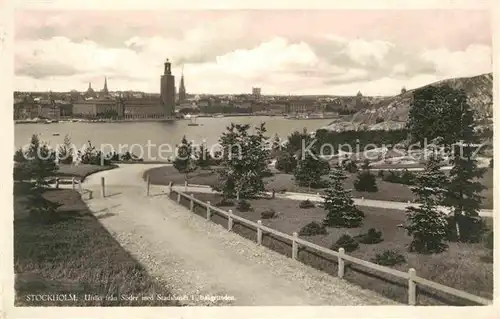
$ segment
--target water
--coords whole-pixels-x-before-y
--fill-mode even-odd
[[[31,137],[33,133],[41,134],[40,139],[48,143],[52,147],[62,143],[66,134],[70,136],[72,142],[79,149],[89,140],[98,148],[105,144],[110,144],[116,152],[123,152],[129,149],[135,154],[140,155],[142,146],[143,153],[142,157],[146,160],[162,160],[158,158],[159,152],[168,153],[168,145],[174,148],[181,140],[184,135],[199,145],[204,139],[209,147],[217,142],[219,137],[231,123],[248,124],[252,127],[257,126],[262,122],[266,122],[267,136],[272,137],[276,134],[282,139],[286,139],[289,134],[296,130],[302,131],[305,127],[309,131],[313,131],[330,123],[332,119],[316,119],[312,120],[288,119],[280,117],[269,117],[244,116],[240,117],[208,118],[197,118],[196,122],[200,126],[187,126],[192,121],[186,120],[181,120],[173,122],[88,123],[64,123],[42,124],[15,124],[15,145],[16,149],[29,143]],[[157,146],[150,146],[150,156],[148,156],[147,143]],[[107,146],[103,150],[108,153],[112,148]],[[120,145],[124,146],[121,150],[117,149]],[[160,143],[165,145],[159,150]],[[59,136],[53,136],[53,133],[59,133]]]

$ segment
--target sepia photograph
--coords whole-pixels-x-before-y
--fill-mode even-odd
[[[115,10],[94,8],[90,10],[14,8],[12,97],[13,135],[13,191],[13,279],[15,307],[135,307],[334,306],[461,306],[492,306],[494,297],[493,148],[493,24],[491,10],[484,8],[287,9],[199,9]]]

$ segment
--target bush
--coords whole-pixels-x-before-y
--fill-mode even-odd
[[[332,250],[337,251],[341,248],[344,248],[345,252],[351,252],[356,250],[359,248],[359,244],[355,239],[348,235],[342,235],[331,247]]]
[[[315,208],[315,204],[309,200],[307,199],[305,200],[301,202],[300,201],[299,207],[303,209],[314,208]]]
[[[285,173],[292,173],[296,167],[297,165],[297,160],[292,155],[287,152],[281,152],[283,153],[279,154],[277,158],[275,163],[275,167],[276,169]]]
[[[370,228],[367,233],[358,235],[359,236],[355,236],[355,239],[364,244],[374,244],[382,242],[383,240],[381,231],[378,231],[374,228]]]
[[[383,180],[384,176],[385,171],[383,170],[379,170],[378,173],[378,177],[382,178]]]
[[[357,179],[354,183],[354,187],[357,191],[370,192],[377,192],[378,188],[376,182],[375,176],[368,171],[369,170],[365,170],[361,172],[360,172]]]
[[[272,177],[274,174],[269,170],[265,170],[261,173],[261,177],[263,178],[268,177]]]
[[[271,219],[277,217],[277,214],[275,210],[273,209],[269,209],[262,212],[261,213],[261,218],[264,219]]]
[[[345,170],[351,173],[356,173],[358,170],[358,168],[355,162],[351,160],[347,160],[344,164],[343,166]]]
[[[234,205],[233,201],[232,201],[228,199],[222,199],[217,203],[214,205],[217,207],[229,207]]]
[[[416,175],[406,169],[405,169],[401,175],[397,172],[393,171],[390,170],[388,175],[383,175],[382,178],[385,181],[393,183],[397,183],[407,185],[415,185],[415,183]]]
[[[247,212],[252,210],[251,204],[248,201],[244,200],[240,200],[237,205],[236,208],[238,211],[243,212]]]
[[[299,233],[300,236],[307,236],[322,235],[326,235],[327,233],[326,227],[324,225],[317,222],[311,222],[309,223],[303,227],[301,229]]]
[[[451,215],[446,218],[448,223],[447,234],[447,239],[450,241],[457,241],[475,243],[480,242],[484,235],[487,230],[486,225],[484,221],[481,217],[475,217],[459,215],[458,218],[458,222],[460,230],[460,238],[457,237],[456,228],[456,221],[455,216]]]
[[[404,263],[406,261],[405,257],[396,250],[387,250],[380,254],[376,254],[375,258],[372,259],[372,263],[373,262],[380,265],[387,266],[392,266]]]

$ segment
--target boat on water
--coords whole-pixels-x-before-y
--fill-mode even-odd
[[[57,132],[55,132],[51,135],[55,136],[59,136],[61,134]]]
[[[222,114],[218,114],[220,115],[213,115],[213,118],[221,118],[226,117]]]

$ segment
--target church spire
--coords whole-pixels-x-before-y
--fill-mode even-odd
[[[103,91],[104,94],[109,94],[107,84],[107,77],[105,77],[105,79]]]
[[[182,69],[180,82],[179,86],[178,99],[180,101],[182,101],[186,100],[186,91],[184,81],[184,76],[183,72],[184,66],[182,66]]]

